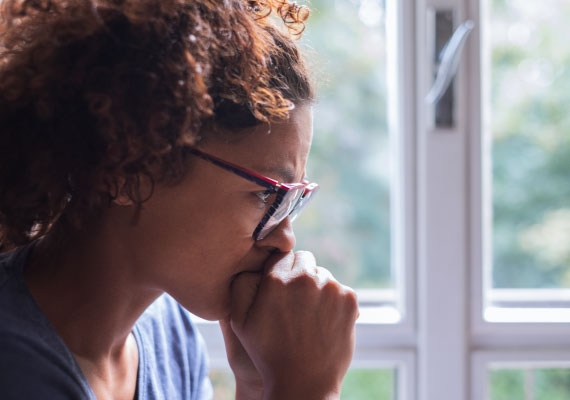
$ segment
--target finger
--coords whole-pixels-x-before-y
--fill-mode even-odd
[[[271,256],[265,263],[265,274],[276,276],[285,281],[287,281],[291,278],[306,273],[312,275],[316,275],[316,262],[313,254],[307,251],[297,251],[299,252],[277,253]]]
[[[337,280],[335,276],[327,269],[323,267],[318,266],[315,267],[317,278],[318,276],[319,283],[333,282],[338,285],[339,289],[343,292],[351,295],[355,297],[355,300],[357,295],[354,289],[348,286],[343,284]]]
[[[239,340],[232,328],[230,318],[224,319],[219,321],[221,329],[228,358],[229,361],[235,361],[235,358],[245,352],[242,344]]]
[[[235,335],[231,327],[231,322],[229,318],[227,318],[219,321],[220,327],[223,335],[224,341],[226,344],[226,348],[232,348],[234,344],[235,346],[239,341]]]
[[[357,294],[355,290],[348,286],[344,285],[338,281],[328,269],[321,267],[316,267],[318,283],[320,287],[324,287],[326,285],[334,287],[345,299],[346,309],[347,307],[347,313],[354,315],[354,322],[359,318],[360,314],[358,303],[358,299]]]
[[[264,273],[267,275],[274,274],[283,277],[289,276],[294,265],[295,259],[295,254],[292,252],[287,252],[285,253],[275,253],[270,256],[266,261],[264,265]]]
[[[231,321],[232,327],[243,327],[247,318],[248,312],[254,302],[258,292],[259,287],[262,277],[262,273],[244,272],[237,275],[233,280],[231,297],[232,301],[231,312]]]
[[[292,270],[296,272],[301,273],[305,272],[312,275],[316,275],[318,271],[317,270],[316,260],[312,252],[306,251],[298,251],[294,254],[295,258]]]
[[[319,266],[315,267],[315,274],[317,278],[317,280],[320,286],[321,286],[329,282],[333,282],[339,286],[339,288],[342,286],[334,277],[332,273],[327,269],[323,267],[317,267]]]
[[[235,351],[241,347],[241,344],[233,331],[231,327],[231,323],[229,318],[224,319],[219,321],[221,329],[227,354],[229,359],[230,359]]]

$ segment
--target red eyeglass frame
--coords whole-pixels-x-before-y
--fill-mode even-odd
[[[268,234],[284,219],[288,216],[292,215],[293,220],[306,205],[311,197],[318,191],[319,185],[305,180],[299,183],[283,183],[271,178],[247,169],[192,147],[188,149],[190,153],[203,159],[213,164],[259,185],[276,193],[276,197],[273,203],[253,232],[252,236],[255,241],[263,239]],[[264,229],[269,221],[284,202],[285,197],[290,193],[294,193],[298,190],[296,197],[292,206],[284,216],[264,231]]]

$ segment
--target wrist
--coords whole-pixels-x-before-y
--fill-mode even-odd
[[[236,379],[236,397],[235,395],[236,400],[263,400],[264,390],[262,386],[255,385],[246,383],[243,381]]]
[[[293,399],[316,400],[340,400],[340,393],[316,394],[309,394],[305,392],[301,393],[296,391],[295,392],[287,391],[278,391],[276,392],[268,393],[261,399],[266,400],[289,400]]]
[[[334,387],[329,387],[307,386],[291,384],[283,384],[285,385],[273,386],[265,388],[262,399],[265,400],[289,400],[293,399],[314,400],[340,400],[340,388]]]

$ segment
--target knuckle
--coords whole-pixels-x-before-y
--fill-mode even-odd
[[[357,293],[352,289],[348,289],[350,290],[345,290],[345,296],[347,303],[352,309],[357,310],[358,308],[358,300]]]
[[[288,274],[284,274],[277,271],[272,271],[266,275],[263,281],[264,285],[272,290],[280,288],[286,287],[288,279],[287,278]]]
[[[343,291],[340,284],[336,281],[331,279],[327,279],[324,283],[322,288],[325,295],[333,296],[335,297],[339,297],[341,296]]]
[[[302,250],[300,251],[295,252],[295,262],[298,266],[306,269],[307,268],[314,268],[316,264],[316,260],[314,256],[311,252]]]
[[[301,290],[308,290],[313,289],[317,287],[317,282],[314,275],[312,275],[307,272],[303,272],[293,276],[290,282],[291,287]]]
[[[359,309],[358,298],[356,293],[353,289],[349,288],[347,288],[344,295],[346,308],[350,314],[354,316],[355,320],[356,319],[358,318],[360,314]]]

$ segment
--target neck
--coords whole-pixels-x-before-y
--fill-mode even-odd
[[[120,234],[117,229],[108,229],[101,223],[87,227],[63,240],[56,240],[53,236],[49,236],[40,241],[33,252],[26,268],[24,278],[33,296],[56,330],[71,351],[78,358],[89,360],[94,363],[110,361],[122,354],[134,324],[145,309],[161,294],[160,290],[150,287],[137,278],[137,267],[129,255],[128,248],[121,245]]]

